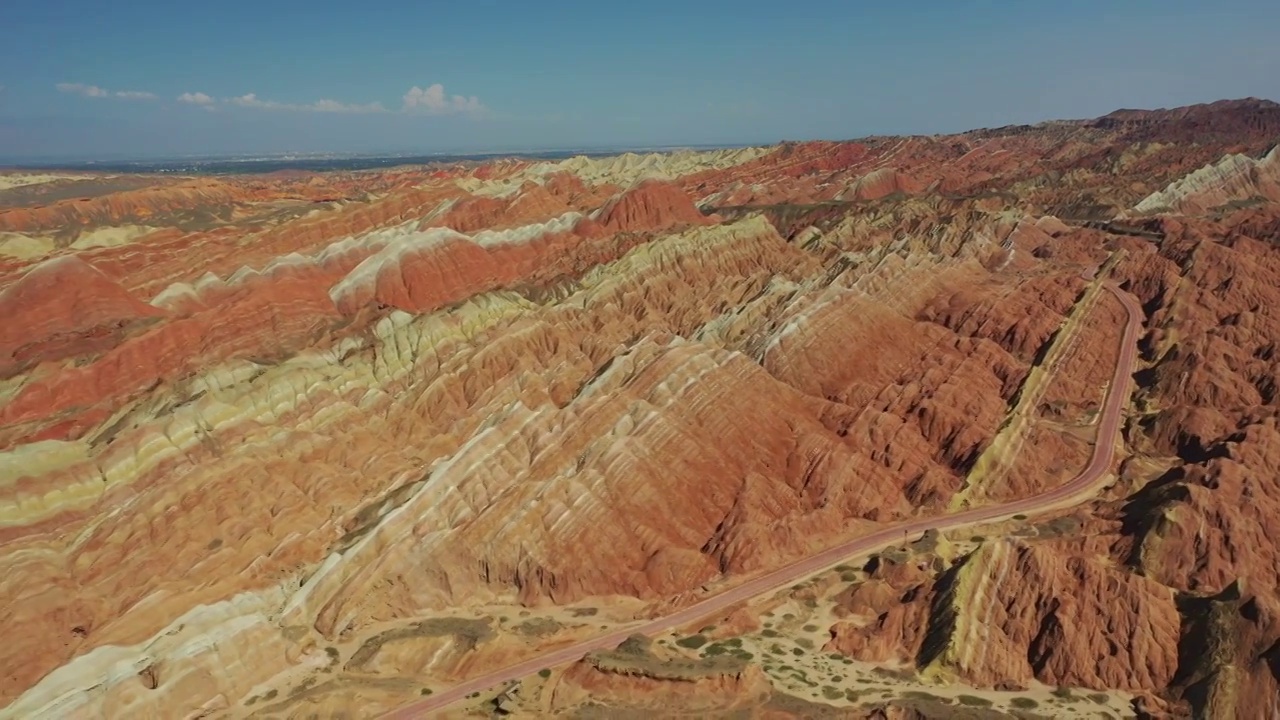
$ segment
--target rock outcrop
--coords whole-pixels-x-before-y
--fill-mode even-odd
[[[1200,213],[1235,202],[1245,203],[1280,202],[1280,145],[1276,145],[1264,158],[1256,159],[1240,154],[1228,155],[1212,165],[1204,167],[1173,183],[1168,187],[1145,198],[1133,208],[1135,213],[1146,214],[1159,212]]]

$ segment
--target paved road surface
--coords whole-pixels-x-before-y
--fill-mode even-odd
[[[1018,514],[1030,514],[1094,492],[1096,483],[1109,472],[1115,456],[1116,437],[1129,395],[1129,384],[1137,349],[1136,339],[1141,326],[1142,311],[1135,299],[1109,281],[1104,286],[1123,303],[1128,313],[1121,349],[1097,430],[1097,438],[1089,465],[1069,482],[1049,492],[1000,505],[982,507],[944,516],[907,521],[847,542],[752,580],[666,616],[634,625],[488,673],[393,711],[384,717],[397,719],[422,718],[467,696],[535,673],[542,669],[576,661],[591,651],[614,648],[635,632],[652,636],[704,618],[738,603],[787,586],[850,558],[869,553],[932,529],[941,531]]]

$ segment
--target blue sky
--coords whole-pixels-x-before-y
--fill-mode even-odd
[[[1280,4],[1274,0],[1010,2],[857,2],[853,0],[584,2],[469,0],[403,2],[187,1],[0,0],[0,158],[51,156],[93,158],[272,152],[477,151],[568,147],[768,142],[895,133],[933,133],[1065,117],[1092,117],[1120,107],[1163,107],[1252,95],[1280,100]]]

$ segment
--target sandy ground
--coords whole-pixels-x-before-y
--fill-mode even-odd
[[[383,709],[389,711],[417,692],[422,695],[457,683],[456,670],[483,655],[505,659],[535,655],[546,648],[571,644],[610,629],[632,624],[647,614],[647,604],[641,600],[620,596],[596,599],[571,606],[524,607],[517,604],[462,608],[450,613],[374,624],[348,637],[331,642],[310,631],[296,641],[299,648],[311,641],[327,655],[325,663],[302,663],[277,676],[265,681],[229,710],[227,717],[241,718],[309,713],[317,708],[305,704],[306,689],[333,679],[341,683],[344,692],[373,692],[389,683],[401,683],[400,697]],[[436,647],[436,660],[426,672],[390,675],[371,670],[349,671],[341,670],[372,638],[423,620],[456,621],[459,625],[479,620],[488,624],[495,634],[472,651],[455,652],[456,646],[445,638],[425,641]],[[484,693],[459,704],[457,711],[463,714],[484,708],[502,688],[496,688],[493,693]],[[526,696],[537,696],[530,691],[545,680],[537,675],[521,680]],[[405,638],[409,644],[422,642],[422,638]],[[452,709],[442,717],[454,717]]]
[[[840,619],[834,616],[835,596],[847,587],[851,572],[861,578],[864,573],[849,566],[819,575],[751,606],[761,614],[762,630],[738,637],[741,646],[759,661],[778,691],[816,702],[841,707],[874,704],[896,698],[947,699],[952,706],[987,707],[1001,711],[1026,710],[1059,718],[1097,718],[1105,711],[1118,718],[1132,716],[1129,696],[1119,693],[1098,693],[1077,689],[1058,689],[1038,684],[1020,691],[998,691],[955,684],[936,684],[906,668],[879,666],[820,651],[828,639],[827,629]],[[674,645],[682,636],[675,634],[657,640]],[[705,655],[710,644],[699,651]]]
[[[126,225],[117,227],[103,227],[82,234],[74,241],[70,247],[77,250],[98,247],[112,247],[127,244],[157,229],[152,227],[136,225]]]
[[[54,239],[45,237],[33,237],[18,233],[0,232],[0,256],[23,260],[35,259],[46,255],[54,251],[56,247]]]
[[[88,176],[74,175],[37,174],[13,173],[15,174],[0,174],[0,190],[5,190],[17,187],[41,184],[63,180],[83,180]]]
[[[783,590],[755,600],[747,608],[760,619],[760,630],[712,640],[718,634],[712,621],[698,627],[687,627],[652,638],[661,655],[676,651],[690,658],[708,658],[724,653],[749,653],[751,662],[763,668],[777,692],[832,707],[873,706],[896,699],[934,700],[956,708],[985,708],[1009,713],[1020,711],[1067,720],[1133,717],[1130,694],[1074,688],[1056,688],[1037,683],[1020,691],[999,691],[953,683],[942,684],[915,672],[913,668],[861,662],[840,655],[822,652],[829,627],[840,619],[835,614],[836,596],[852,582],[863,582],[867,577],[855,563],[834,568]],[[558,667],[509,685],[518,688],[518,700],[512,708],[515,717],[535,717],[545,713],[549,699],[542,694],[564,668]],[[449,706],[438,717],[491,717],[494,697],[507,687],[495,687]],[[996,533],[1017,534],[1023,522],[1004,522],[983,528]],[[537,616],[572,622],[573,616],[563,609],[556,609]],[[694,650],[686,646],[694,635],[706,638],[705,644]],[[954,544],[956,552],[968,552],[974,544],[959,540]]]
[[[74,250],[81,250],[100,247],[112,247],[128,244],[154,231],[156,228],[138,225],[127,225],[116,227],[102,227],[82,233],[69,247]],[[40,236],[31,236],[19,233],[0,233],[0,255],[21,260],[34,260],[45,256],[55,251],[58,247],[57,241],[52,237]]]

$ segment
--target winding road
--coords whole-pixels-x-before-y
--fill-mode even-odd
[[[575,661],[595,650],[612,649],[632,634],[655,635],[698,620],[760,595],[780,589],[850,558],[866,554],[930,530],[942,531],[1021,514],[1037,513],[1096,492],[1098,481],[1108,474],[1115,458],[1116,438],[1130,393],[1129,384],[1137,354],[1137,337],[1141,328],[1143,313],[1137,301],[1111,281],[1103,284],[1124,306],[1128,315],[1119,355],[1099,422],[1092,457],[1087,467],[1071,480],[1052,491],[1000,505],[986,506],[948,515],[907,521],[833,547],[805,559],[758,577],[668,615],[629,626],[480,676],[386,714],[385,718],[405,719],[425,717],[474,693],[531,675],[543,669]]]

